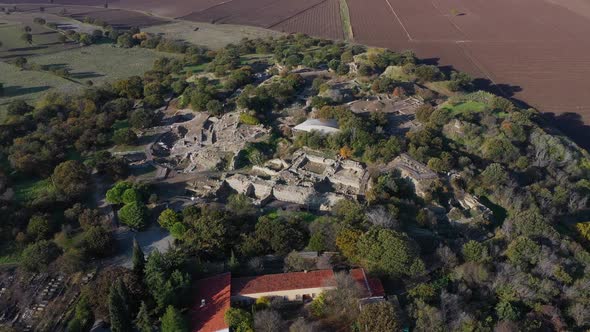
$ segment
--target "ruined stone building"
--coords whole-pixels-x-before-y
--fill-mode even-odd
[[[313,209],[328,210],[338,201],[345,198],[354,199],[364,196],[369,184],[369,175],[365,167],[360,163],[350,160],[330,159],[308,153],[302,150],[293,154],[291,162],[279,159],[271,160],[263,166],[254,166],[248,174],[237,173],[229,176],[219,181],[234,191],[248,196],[254,199],[257,204],[263,205],[273,200],[303,205]],[[208,185],[209,188],[222,189],[221,185]],[[204,191],[195,189],[195,193],[204,193]]]

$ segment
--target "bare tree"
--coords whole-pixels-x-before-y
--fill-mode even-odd
[[[318,332],[321,330],[314,323],[308,322],[302,317],[299,317],[299,318],[295,320],[291,326],[289,328],[289,332]]]
[[[443,264],[445,268],[450,269],[458,265],[458,259],[456,254],[447,246],[442,246],[438,248],[437,247],[436,253],[439,258]]]
[[[264,264],[263,260],[259,257],[253,257],[247,263],[249,268],[253,271],[257,273],[261,273],[262,272],[264,268]]]
[[[397,220],[387,211],[385,207],[379,206],[367,212],[366,216],[368,220],[372,225],[387,228],[397,228],[398,224]]]
[[[587,314],[590,312],[590,306],[586,306],[580,303],[577,303],[571,306],[570,306],[568,310],[568,314],[573,318],[576,323],[578,327],[582,327],[586,325],[590,325],[590,315]]]
[[[280,332],[284,331],[285,327],[285,323],[282,319],[279,313],[273,310],[262,310],[264,311],[259,311],[254,314],[254,325],[255,331],[260,332]]]
[[[359,313],[358,300],[361,297],[362,291],[358,283],[347,273],[337,273],[329,283],[336,286],[336,288],[326,292],[327,301],[330,305],[330,310],[336,315],[346,319],[355,319]]]

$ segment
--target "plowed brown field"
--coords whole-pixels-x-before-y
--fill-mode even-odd
[[[299,32],[314,36],[332,39],[344,39],[344,34],[339,9],[339,0],[327,0],[299,14],[284,21],[269,27],[269,28],[285,32],[294,33]]]
[[[590,2],[585,0],[352,0],[347,0],[355,41],[368,45],[386,47],[396,50],[411,49],[421,56],[441,65],[463,70],[481,79],[482,84],[491,84],[509,96],[513,96],[553,116],[555,122],[579,143],[590,148],[590,100],[587,96],[590,85],[590,41],[587,36],[590,29]],[[343,37],[338,0],[109,0],[109,8],[130,8],[169,17],[182,17],[189,20],[251,25],[289,32],[301,32],[316,36],[338,39]],[[102,6],[105,0],[54,0],[55,3],[63,3]],[[15,3],[32,2],[36,0],[0,0]],[[100,12],[101,17],[110,13]],[[128,17],[136,22],[140,19]]]

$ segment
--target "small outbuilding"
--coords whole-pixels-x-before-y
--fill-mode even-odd
[[[293,130],[296,131],[310,132],[315,130],[323,134],[330,134],[334,133],[339,132],[339,128],[338,123],[335,119],[309,119],[294,127]]]

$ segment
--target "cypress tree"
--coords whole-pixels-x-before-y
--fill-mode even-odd
[[[162,321],[161,330],[163,332],[183,332],[188,331],[187,325],[184,319],[178,310],[174,307],[170,305],[167,308],[165,313],[160,320]]]
[[[143,252],[136,239],[134,239],[133,246],[132,262],[133,266],[133,272],[138,276],[143,278],[145,265],[145,256]]]
[[[132,332],[130,315],[128,307],[126,290],[123,284],[119,279],[111,286],[108,300],[109,302],[109,313],[111,325],[111,331],[116,332]]]
[[[152,326],[148,311],[148,308],[146,304],[142,300],[140,307],[136,320],[136,327],[138,331],[143,332],[152,332]]]

